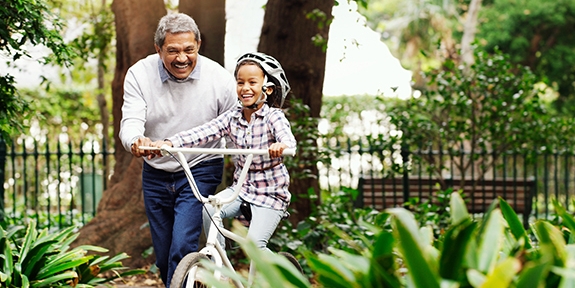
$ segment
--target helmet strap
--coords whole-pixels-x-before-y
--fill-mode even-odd
[[[259,97],[257,101],[253,104],[248,106],[243,106],[246,108],[254,110],[258,109],[258,107],[259,105],[267,100],[267,95],[263,90]]]

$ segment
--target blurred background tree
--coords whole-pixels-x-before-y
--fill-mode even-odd
[[[62,19],[52,13],[45,1],[24,1],[4,1],[0,10],[0,46],[0,55],[6,57],[8,65],[23,57],[31,57],[29,51],[30,45],[43,45],[52,51],[51,55],[37,60],[43,64],[69,65],[74,54],[70,48],[64,43],[61,32],[63,28]],[[7,139],[16,133],[23,132],[23,124],[22,120],[28,117],[28,104],[19,94],[14,77],[6,72],[0,72],[0,136]]]

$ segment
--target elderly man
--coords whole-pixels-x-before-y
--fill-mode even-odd
[[[200,32],[194,20],[189,16],[180,13],[166,15],[159,22],[154,39],[156,53],[139,61],[128,70],[124,85],[124,103],[122,109],[123,114],[119,136],[125,148],[137,157],[144,157],[142,183],[146,213],[149,221],[156,261],[164,283],[168,288],[173,273],[179,261],[190,252],[197,251],[202,225],[202,206],[193,194],[182,169],[176,161],[167,157],[156,157],[148,151],[139,149],[165,137],[197,126],[215,118],[237,104],[235,93],[235,81],[232,75],[220,65],[198,53],[201,43]],[[223,157],[219,155],[188,155],[187,160],[201,194],[205,196],[215,193],[216,187],[221,183],[223,168]],[[223,144],[220,140],[204,144],[203,148],[222,148]]]

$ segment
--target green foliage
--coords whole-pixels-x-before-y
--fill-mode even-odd
[[[386,216],[372,209],[358,209],[353,207],[353,200],[357,195],[357,189],[343,188],[340,192],[329,195],[322,199],[322,204],[313,208],[312,215],[299,223],[294,227],[286,220],[270,240],[269,247],[274,251],[288,251],[295,255],[301,255],[310,251],[327,253],[329,249],[335,248],[350,252],[371,247],[375,240],[372,226],[384,227]],[[304,270],[310,272],[304,260],[302,260]]]
[[[214,277],[213,271],[220,271],[220,273],[231,280],[240,282],[245,287],[252,287],[256,288],[261,287],[311,287],[310,283],[307,278],[299,272],[293,264],[287,260],[287,258],[278,254],[258,248],[254,241],[250,241],[247,237],[247,229],[238,221],[234,221],[232,231],[244,237],[239,243],[241,247],[254,263],[257,271],[253,283],[249,283],[247,278],[226,267],[218,267],[211,261],[204,259],[201,260],[202,266],[206,268],[199,271],[199,278],[209,287],[235,287],[230,281],[224,282]]]
[[[290,121],[292,132],[298,141],[297,154],[295,157],[286,157],[285,162],[286,166],[290,172],[291,178],[303,179],[317,176],[313,172],[307,169],[301,169],[301,167],[314,167],[318,161],[325,161],[327,156],[322,152],[319,151],[316,143],[319,137],[319,133],[317,129],[318,119],[310,116],[310,109],[301,99],[293,98],[289,98],[289,108],[285,110],[286,116]]]
[[[20,121],[16,119],[20,119],[22,114],[28,110],[28,103],[19,97],[17,91],[14,78],[10,75],[0,76],[0,138],[4,138],[6,139],[12,134],[14,134],[18,131],[23,131],[23,127]]]
[[[48,230],[37,231],[35,222],[31,221],[23,238],[14,237],[23,227],[15,227],[8,230],[0,229],[0,250],[2,254],[0,258],[0,281],[2,287],[51,287],[72,286],[91,287],[108,282],[119,277],[143,273],[143,270],[129,270],[122,272],[127,269],[121,265],[121,260],[126,259],[127,255],[123,253],[113,257],[88,254],[88,252],[105,253],[106,249],[100,247],[87,245],[71,248],[71,243],[77,238],[78,234],[74,234],[75,227],[70,227],[57,233],[49,233]],[[104,277],[108,272],[114,272]]]
[[[437,193],[433,198],[422,201],[418,198],[412,198],[408,199],[408,202],[404,203],[404,207],[413,212],[417,222],[421,226],[426,226],[430,228],[436,237],[442,235],[449,224],[450,216],[449,210],[451,195],[453,191],[452,187],[445,190],[438,189]]]
[[[478,37],[488,51],[494,51],[497,47],[511,56],[510,60],[514,63],[528,66],[549,86],[559,92],[560,96],[558,103],[559,109],[566,112],[573,111],[572,103],[575,99],[575,88],[572,83],[575,82],[575,52],[572,48],[575,44],[575,38],[571,30],[575,25],[575,2],[570,0],[545,1],[531,0],[496,0],[490,5],[486,5],[480,14],[478,30]],[[571,105],[562,105],[568,102]]]
[[[404,144],[412,148],[427,147],[452,151],[458,151],[464,147],[474,153],[468,160],[479,162],[485,157],[484,151],[490,151],[494,161],[505,151],[531,152],[538,148],[549,149],[560,149],[575,136],[573,120],[552,115],[539,97],[541,91],[536,88],[537,78],[528,68],[512,64],[507,56],[498,51],[493,56],[476,49],[475,57],[476,61],[468,71],[451,60],[444,61],[442,69],[433,70],[429,74],[428,89],[422,92],[421,97],[414,97],[390,110],[391,123],[403,134],[398,136]],[[470,162],[457,164],[460,175],[465,175],[470,166]],[[440,176],[445,163],[434,163],[435,174]],[[490,166],[486,164],[483,168]]]
[[[467,212],[465,203],[459,193],[451,193],[449,204],[449,222],[444,233],[435,238],[428,226],[420,226],[412,212],[403,208],[391,208],[381,213],[386,221],[377,225],[359,224],[374,234],[372,244],[362,247],[358,246],[348,238],[337,235],[353,249],[344,250],[329,246],[326,252],[305,252],[306,259],[318,284],[313,287],[571,287],[573,283],[573,268],[571,264],[575,259],[574,233],[575,229],[575,219],[557,201],[553,204],[561,220],[561,224],[555,225],[546,220],[537,220],[529,231],[525,230],[517,215],[503,199],[497,200],[483,217],[475,219]]]
[[[20,90],[21,98],[29,103],[30,109],[30,120],[36,122],[45,131],[46,135],[41,135],[52,139],[57,137],[60,133],[64,132],[86,141],[86,134],[99,135],[98,125],[100,121],[98,106],[92,91],[86,90],[51,89],[50,91],[28,90]],[[32,133],[27,133],[28,135],[37,136]]]
[[[67,65],[75,53],[65,44],[60,34],[62,23],[50,10],[43,0],[24,0],[22,1],[5,1],[0,9],[0,18],[4,20],[0,26],[0,53],[9,55],[15,61],[23,56],[31,57],[25,49],[26,42],[32,45],[43,45],[49,48],[53,54],[43,59],[43,63],[56,63],[60,65]],[[8,74],[0,74],[0,112],[4,117],[0,117],[0,133],[2,137],[7,138],[17,132],[22,132],[22,126],[15,116],[24,113],[27,109],[26,103],[19,98],[13,77]]]

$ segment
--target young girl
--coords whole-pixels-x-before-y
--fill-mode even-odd
[[[246,181],[242,183],[237,183],[242,168],[245,162],[245,156],[236,156],[235,160],[234,185],[242,185],[239,197],[236,201],[224,206],[221,215],[222,219],[241,215],[240,208],[243,202],[248,202],[252,215],[248,235],[261,249],[267,249],[267,243],[289,206],[291,194],[288,190],[290,179],[288,172],[282,161],[282,154],[285,148],[296,148],[296,142],[289,123],[281,109],[290,87],[280,63],[272,57],[261,53],[248,53],[239,58],[234,74],[236,79],[238,100],[242,106],[232,109],[206,124],[180,133],[163,141],[154,142],[153,146],[160,147],[165,144],[174,147],[188,147],[195,146],[227,136],[237,149],[268,149],[270,157],[254,155]],[[224,193],[224,198],[233,193],[233,188],[230,187],[219,193]]]

